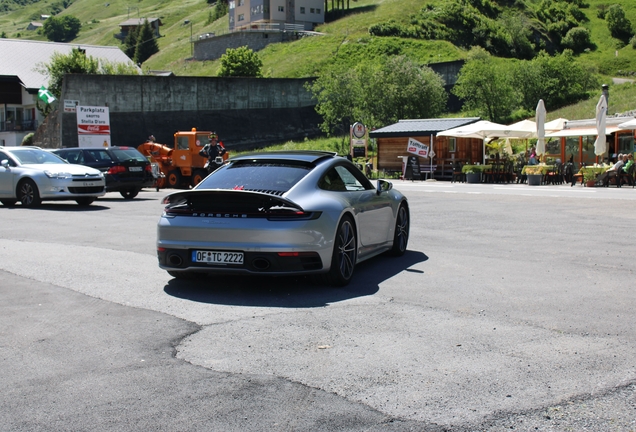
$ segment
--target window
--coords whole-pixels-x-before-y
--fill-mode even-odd
[[[315,8],[310,8],[310,13],[313,13],[311,14],[315,13]]]
[[[321,9],[319,8],[317,8],[316,11],[317,14],[320,14],[321,13]]]
[[[236,1],[232,0],[230,2],[229,0],[228,6],[229,4],[229,9],[234,9],[235,7],[235,2]]]
[[[452,153],[455,152],[456,152],[456,138],[453,137],[448,139],[448,151]]]
[[[235,189],[239,186],[241,190],[266,191],[274,191],[283,193],[289,190],[299,181],[310,172],[313,167],[309,164],[283,161],[241,160],[230,164],[226,169],[218,171],[212,176],[203,181],[200,187],[205,188]]]
[[[280,12],[284,12],[284,6],[278,6],[278,11]]]
[[[324,177],[320,181],[318,186],[322,189],[332,191],[339,191],[343,192],[350,191],[358,191],[368,189],[373,189],[373,185],[363,176],[361,172],[355,173],[351,172],[346,166],[336,166],[327,172]]]
[[[239,7],[244,5],[245,4],[245,0],[238,0],[238,5]]]
[[[305,14],[305,7],[300,7],[300,14]]]
[[[238,16],[238,20],[239,22],[244,20],[244,14],[239,14]]]
[[[177,137],[177,149],[180,150],[185,150],[189,149],[189,138],[186,136],[181,136]]]

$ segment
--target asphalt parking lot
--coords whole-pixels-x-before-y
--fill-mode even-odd
[[[633,227],[636,217],[636,188],[589,188],[564,186],[484,185],[396,181],[394,185],[410,198],[412,222],[409,252],[400,259],[378,257],[359,266],[353,282],[343,290],[320,286],[304,278],[208,278],[202,283],[176,281],[157,267],[154,249],[155,225],[162,208],[160,200],[168,191],[145,190],[129,202],[113,192],[84,210],[71,203],[45,203],[40,209],[0,208],[0,365],[1,369],[0,430],[94,430],[391,430],[462,430],[636,431],[636,358]]]

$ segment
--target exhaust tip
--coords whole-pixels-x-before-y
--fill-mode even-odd
[[[252,263],[253,267],[258,270],[263,271],[269,269],[270,266],[270,262],[266,259],[262,258],[257,258],[252,261]]]
[[[175,254],[171,254],[168,258],[168,261],[170,265],[177,267],[181,266],[183,262],[183,260],[180,255]]]

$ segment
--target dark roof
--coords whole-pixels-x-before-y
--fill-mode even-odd
[[[433,134],[457,127],[473,123],[480,120],[479,116],[469,118],[451,118],[429,119],[421,119],[399,120],[399,122],[374,131],[370,131],[369,135],[371,138],[394,137],[420,136]]]
[[[120,23],[119,26],[135,26],[135,27],[143,25],[146,20],[151,24],[156,21],[158,21],[158,23],[161,27],[163,25],[160,19],[161,18],[132,18]]]

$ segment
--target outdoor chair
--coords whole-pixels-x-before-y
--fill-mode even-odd
[[[579,180],[583,186],[584,182],[584,178],[583,174],[575,173],[573,173],[572,176],[571,186],[574,186]],[[582,162],[581,167],[581,168],[585,168],[586,164]],[[575,170],[572,171],[575,172]]]
[[[466,177],[464,173],[462,171],[463,166],[461,162],[458,161],[454,163],[453,167],[453,171],[452,175],[451,182],[464,182],[466,181],[465,177]]]
[[[574,164],[570,162],[569,162],[565,164],[563,171],[563,181],[567,183],[572,183],[572,178],[575,173],[574,172]]]
[[[627,171],[621,171],[620,175],[618,179],[618,183],[622,185],[623,181],[624,180],[625,180],[627,184],[632,186],[634,188],[636,182],[635,179],[635,174],[636,164],[632,164]]]
[[[551,184],[555,185],[563,183],[563,163],[556,163],[554,169],[550,171],[545,175],[546,179],[545,184]]]

